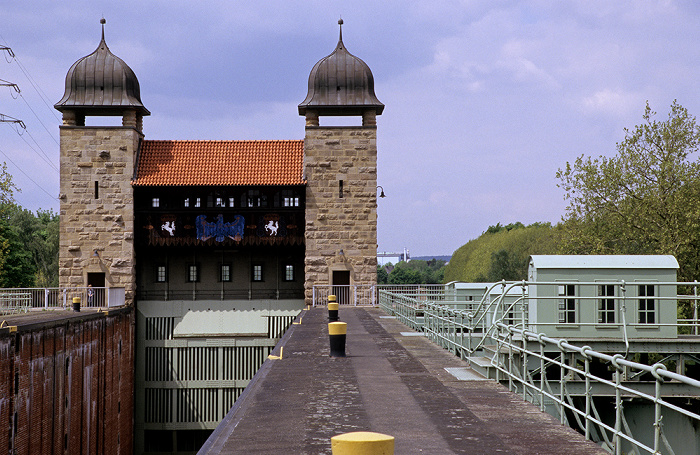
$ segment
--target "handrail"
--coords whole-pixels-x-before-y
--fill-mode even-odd
[[[662,387],[664,383],[682,384],[694,390],[691,394],[700,396],[700,381],[666,369],[663,361],[648,365],[628,359],[630,348],[629,328],[644,325],[629,322],[626,314],[629,298],[626,287],[616,296],[620,318],[617,324],[609,324],[619,328],[625,352],[617,355],[601,352],[529,328],[525,312],[528,300],[527,286],[548,285],[561,285],[561,282],[495,282],[478,304],[471,306],[465,302],[449,301],[419,301],[409,296],[380,290],[378,297],[379,305],[408,325],[425,332],[428,338],[461,357],[470,357],[483,348],[487,340],[495,340],[496,346],[491,362],[497,379],[506,382],[510,390],[522,392],[523,398],[540,403],[541,409],[545,410],[545,398],[553,403],[563,424],[573,417],[571,424],[579,426],[588,438],[592,438],[594,425],[598,428],[601,441],[616,453],[621,453],[622,443],[632,444],[640,450],[659,454],[662,446],[671,454],[673,449],[663,430],[662,418],[665,412],[674,411],[700,425],[700,414],[665,398]],[[633,435],[624,413],[623,396],[630,396],[645,400],[655,407],[653,446],[641,441]],[[604,421],[593,400],[593,383],[614,391],[615,409],[615,422]],[[591,371],[590,365],[594,360],[612,365],[614,372],[612,379],[598,376]],[[648,373],[656,386],[653,393],[634,387]],[[655,295],[656,301],[689,300],[698,301],[698,295],[686,296]],[[576,380],[585,381],[585,386],[580,395],[571,393],[568,384]],[[623,281],[596,282],[576,282],[577,285],[592,285],[611,284],[625,286]],[[539,368],[528,368],[527,357],[540,360]],[[563,297],[537,295],[537,298],[555,302]],[[682,285],[677,283],[644,282],[640,281],[633,284]],[[516,296],[510,292],[516,286],[523,286],[522,295]],[[559,369],[559,375],[547,378],[549,368]],[[491,293],[499,284],[503,291],[493,299]],[[483,323],[489,314],[494,317],[481,328],[474,322]],[[628,371],[637,372],[623,382],[622,377]],[[653,326],[667,326],[675,324],[662,323],[657,319]],[[550,353],[553,348],[561,353],[553,359]],[[465,309],[449,306],[462,303],[467,305]],[[576,396],[586,400],[577,407]],[[533,350],[528,343],[535,341],[537,346]],[[574,325],[601,325],[594,323],[579,323]],[[552,388],[552,383],[559,383],[558,390]],[[538,327],[548,325],[533,321]],[[585,299],[595,299],[599,296],[586,296]],[[692,324],[698,324],[695,316]],[[676,326],[683,321],[677,319]]]

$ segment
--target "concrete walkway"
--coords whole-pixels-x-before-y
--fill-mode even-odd
[[[331,454],[330,437],[352,431],[375,431],[396,437],[395,454],[410,454],[528,454],[605,454],[603,450],[493,381],[485,380],[469,370],[464,362],[415,333],[377,309],[340,307],[340,319],[348,324],[346,358],[330,358],[326,308],[316,308],[303,312],[272,354],[279,355],[280,347],[284,347],[282,359],[267,361],[228,415],[202,449],[199,454]],[[466,379],[459,380],[444,368],[456,368]]]

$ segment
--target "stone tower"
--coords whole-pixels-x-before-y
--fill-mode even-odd
[[[307,303],[311,303],[313,285],[376,285],[377,211],[377,175],[376,116],[382,113],[384,106],[375,96],[373,76],[367,64],[347,51],[342,40],[342,20],[340,20],[340,36],[337,46],[331,54],[317,62],[310,73],[307,98],[298,106],[299,114],[306,117],[305,141],[306,213],[305,238],[305,297]],[[362,126],[319,126],[321,116],[362,116]]]
[[[65,95],[54,107],[63,114],[63,123],[60,128],[60,224],[59,283],[61,287],[124,287],[127,304],[132,304],[135,286],[134,261],[133,191],[131,184],[139,142],[143,139],[142,116],[151,114],[141,103],[139,83],[133,71],[107,48],[104,36],[104,19],[102,19],[102,39],[94,52],[74,63],[67,73]],[[87,126],[86,118],[97,116],[121,117],[121,126]]]

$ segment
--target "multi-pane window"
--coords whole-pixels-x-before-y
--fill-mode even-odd
[[[229,264],[221,264],[220,269],[220,281],[225,282],[230,282],[231,280],[231,265]]]
[[[558,285],[558,294],[559,298],[558,303],[558,319],[559,323],[576,323],[576,299],[574,298],[576,289],[575,285],[571,284],[567,284],[565,285]]]
[[[166,282],[167,280],[167,269],[165,265],[160,265],[156,267],[156,282]]]
[[[285,264],[284,275],[284,280],[287,281],[294,281],[294,266],[289,264],[287,264],[286,266]]]
[[[259,190],[249,190],[244,195],[244,202],[247,207],[267,207],[267,197],[263,194],[261,194]]]
[[[639,297],[638,306],[638,322],[644,324],[652,324],[656,323],[656,308],[654,296],[655,296],[655,285],[638,285],[638,292]]]
[[[198,282],[199,280],[199,266],[196,264],[189,264],[187,267],[187,281],[190,282]]]
[[[259,264],[257,264],[252,266],[252,281],[263,281],[263,266]]]
[[[195,197],[195,205],[193,205],[197,208],[201,207],[201,198],[197,197],[196,199]]]
[[[283,206],[286,207],[298,207],[299,205],[299,197],[284,197],[283,200]]]
[[[236,205],[234,204],[235,198],[231,197],[230,197],[228,199],[229,203],[229,207],[233,207]]]
[[[598,323],[609,324],[615,323],[615,286],[610,284],[598,285]]]
[[[225,205],[224,198],[220,197],[216,197],[216,202],[215,206],[218,207],[225,207]]]
[[[158,197],[154,197],[153,199],[152,197],[152,207],[156,208],[160,206],[159,198]]]
[[[184,199],[184,204],[183,204],[186,208],[190,206],[190,199],[189,197]]]

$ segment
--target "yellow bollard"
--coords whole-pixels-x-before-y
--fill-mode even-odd
[[[330,345],[330,357],[345,357],[345,349],[347,329],[347,323],[341,322],[332,322],[328,324],[328,328]]]
[[[339,308],[339,304],[337,302],[336,295],[328,295],[328,318],[329,322],[334,322],[339,320],[338,312]]]
[[[332,455],[393,455],[395,439],[393,436],[371,432],[352,432],[331,437]]]
[[[82,297],[73,297],[72,301],[73,303],[73,311],[78,312],[80,312],[81,298]]]

